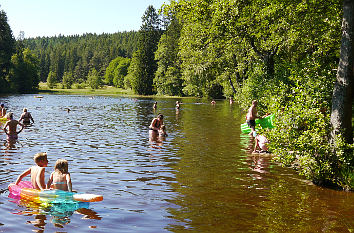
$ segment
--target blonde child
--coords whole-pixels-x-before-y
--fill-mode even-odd
[[[68,161],[64,159],[58,159],[55,165],[54,170],[51,174],[47,184],[47,188],[49,189],[50,188],[62,190],[72,192],[72,184],[70,174],[68,171]]]
[[[31,182],[34,189],[38,189],[43,190],[45,189],[45,167],[47,167],[48,162],[47,157],[47,153],[45,152],[40,152],[42,153],[38,153],[34,156],[34,160],[37,165],[31,167],[22,173],[17,179],[15,184],[18,185],[21,180],[26,176],[30,174],[31,176]]]

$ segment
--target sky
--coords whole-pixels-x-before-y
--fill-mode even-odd
[[[170,0],[0,0],[0,10],[4,10],[8,18],[8,22],[16,39],[19,35],[20,31],[24,31],[25,38],[41,36],[69,35],[81,35],[85,33],[97,33],[95,34],[122,32],[124,31],[139,30],[142,23],[141,18],[149,5],[153,5],[157,12],[164,3],[168,4]]]

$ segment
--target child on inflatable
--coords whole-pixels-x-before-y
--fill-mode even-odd
[[[22,179],[26,176],[30,174],[31,176],[31,182],[34,189],[38,189],[43,190],[45,189],[45,167],[47,167],[48,162],[47,157],[47,153],[45,152],[40,152],[42,153],[38,153],[34,156],[34,160],[36,164],[37,165],[31,167],[22,173],[17,179],[15,184],[18,185]]]
[[[72,184],[70,174],[68,171],[68,161],[64,159],[58,159],[55,165],[54,170],[51,174],[47,184],[47,189],[51,188],[66,191],[72,192]]]

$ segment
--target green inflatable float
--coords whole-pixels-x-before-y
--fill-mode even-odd
[[[265,128],[270,128],[268,129],[274,128],[273,122],[274,114],[272,114],[268,116],[261,119],[256,119],[256,129]],[[251,127],[250,129],[247,123],[243,123],[242,125],[241,123],[241,132],[244,133],[250,133],[251,131]]]

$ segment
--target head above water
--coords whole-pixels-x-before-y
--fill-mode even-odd
[[[14,113],[10,112],[6,114],[6,118],[12,120],[13,118],[13,114]]]
[[[157,116],[157,118],[161,119],[161,121],[164,117],[160,112]]]
[[[61,173],[66,174],[64,173],[68,173],[68,161],[64,159],[58,159],[56,162],[54,169],[60,172]]]
[[[47,153],[45,152],[41,152],[34,155],[34,160],[37,165],[42,161],[46,161],[47,159]]]

